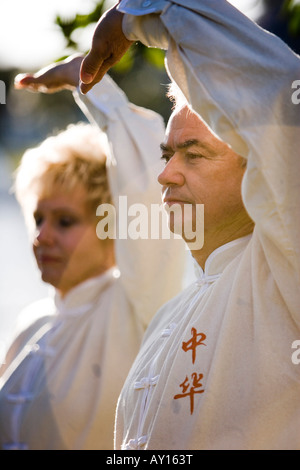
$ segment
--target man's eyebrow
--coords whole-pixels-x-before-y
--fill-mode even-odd
[[[188,148],[195,145],[204,149],[211,152],[212,150],[210,146],[205,144],[205,143],[200,141],[197,139],[189,139],[185,141],[176,145],[176,149],[180,149],[179,150]],[[174,149],[170,146],[167,145],[163,143],[161,144],[160,145],[160,149],[163,151],[168,152],[172,152]]]

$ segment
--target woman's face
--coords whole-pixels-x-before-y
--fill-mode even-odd
[[[107,252],[112,249],[111,244],[98,239],[96,232],[96,214],[92,214],[87,208],[86,199],[87,195],[85,189],[79,186],[73,192],[67,193],[54,191],[48,198],[37,198],[33,213],[35,222],[35,228],[32,241],[34,254],[43,280],[56,288],[64,296],[70,289],[89,278],[99,275],[111,266],[112,253]]]

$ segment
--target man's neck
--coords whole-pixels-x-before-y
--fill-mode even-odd
[[[206,261],[209,256],[213,252],[218,248],[232,241],[243,237],[252,233],[253,232],[254,224],[250,219],[249,222],[241,227],[237,228],[231,228],[234,230],[218,230],[213,233],[204,233],[204,243],[202,248],[198,250],[191,249],[191,253],[194,258],[201,268],[204,270]]]

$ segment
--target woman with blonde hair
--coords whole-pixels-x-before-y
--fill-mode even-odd
[[[137,201],[149,209],[152,203],[162,203],[157,178],[160,153],[159,144],[164,134],[163,120],[157,114],[130,104],[122,92],[108,76],[85,98],[76,92],[81,59],[76,57],[39,74],[35,81],[42,83],[47,92],[53,91],[47,80],[54,75],[60,89],[66,87],[71,88],[80,107],[90,119],[96,121],[102,131],[91,124],[77,124],[58,134],[47,139],[37,148],[26,151],[17,172],[16,183],[16,195],[22,207],[31,235],[33,249],[43,280],[54,287],[54,295],[30,306],[22,313],[15,339],[7,353],[6,360],[0,370],[0,444],[3,449],[58,450],[113,449],[113,432],[116,403],[124,380],[139,348],[146,326],[159,307],[181,289],[184,271],[185,249],[180,240],[120,237],[107,237],[99,232],[98,207],[114,207],[118,218],[123,217],[117,204],[120,195],[125,197],[129,208]]]

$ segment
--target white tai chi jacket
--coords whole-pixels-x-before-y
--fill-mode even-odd
[[[133,203],[141,203],[150,210],[150,204],[161,204],[160,188],[157,179],[160,161],[159,143],[164,139],[164,126],[162,118],[155,113],[130,104],[124,94],[109,77],[105,77],[85,98],[76,92],[76,100],[86,115],[93,118],[107,134],[110,147],[108,166],[111,189],[117,212],[117,217],[124,216],[123,238],[115,240],[117,267],[109,270],[100,276],[86,281],[73,289],[62,300],[56,292],[55,298],[40,301],[29,307],[22,315],[24,321],[0,371],[0,446],[4,449],[56,450],[113,449],[113,432],[116,403],[124,380],[139,348],[143,334],[151,318],[160,306],[172,297],[181,289],[186,251],[182,240],[158,239],[132,239],[124,233],[126,226],[126,213],[119,214],[119,197],[127,196],[128,213]],[[129,226],[135,217],[128,217]]]
[[[243,449],[300,449],[300,366],[292,360],[295,343],[300,340],[300,287],[299,283],[300,217],[300,108],[292,102],[293,82],[300,78],[300,60],[281,40],[260,28],[224,0],[122,0],[118,7],[124,14],[123,30],[127,38],[166,49],[166,63],[169,73],[181,88],[193,107],[217,134],[248,161],[242,188],[243,201],[256,226],[251,236],[236,240],[219,248],[208,257],[204,271],[200,268],[198,280],[159,310],[149,326],[139,353],[126,380],[118,402],[115,436],[116,449]]]

